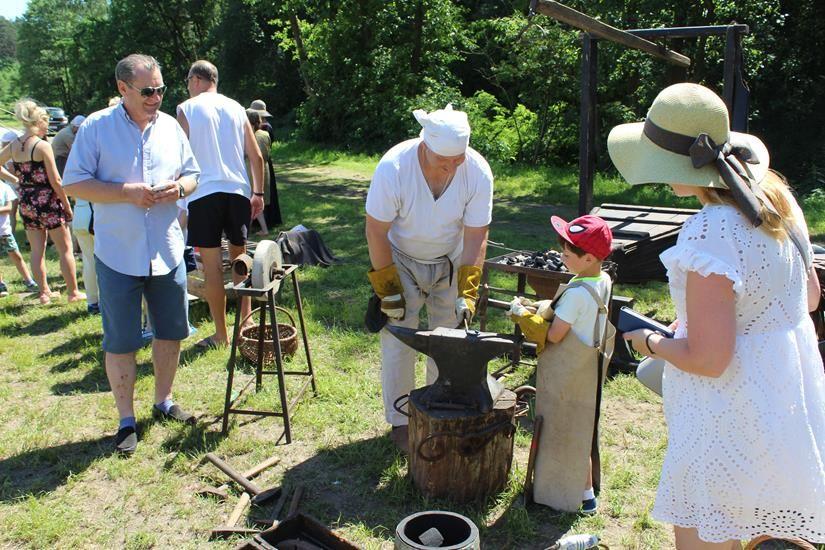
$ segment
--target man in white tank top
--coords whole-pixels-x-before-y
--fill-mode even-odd
[[[465,113],[448,107],[429,113],[417,109],[413,114],[422,126],[420,137],[402,142],[388,151],[377,165],[369,190],[366,205],[366,233],[372,268],[368,275],[390,324],[418,329],[419,310],[426,305],[429,328],[465,326],[474,314],[492,207],[493,176],[485,159],[469,146],[470,127]],[[416,352],[383,329],[381,333],[382,365],[382,389],[386,420],[393,428],[390,438],[404,451],[407,444],[407,417],[394,410],[394,401],[414,388]],[[433,383],[438,373],[434,362],[428,359],[427,383]]]
[[[197,190],[187,199],[188,215],[188,229],[187,244],[199,248],[204,269],[205,294],[216,329],[214,335],[206,337],[197,344],[203,348],[228,345],[226,322],[226,299],[223,283],[221,237],[225,233],[229,242],[230,260],[244,252],[250,223],[263,209],[263,160],[244,108],[235,101],[217,92],[218,70],[211,62],[200,60],[191,65],[186,82],[191,98],[177,107],[177,119],[189,138],[191,148],[202,170]],[[249,299],[243,299],[241,315],[247,316],[250,308]],[[246,171],[244,156],[249,158],[251,186]]]

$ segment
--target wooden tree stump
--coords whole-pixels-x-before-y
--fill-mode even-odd
[[[428,410],[419,401],[426,388],[420,388],[410,393],[409,405],[410,419],[409,424],[410,472],[415,485],[428,497],[447,498],[457,502],[466,502],[483,499],[502,490],[506,485],[513,456],[515,426],[513,422],[516,402],[516,396],[512,391],[504,390],[496,402],[492,411],[483,414],[465,410]]]

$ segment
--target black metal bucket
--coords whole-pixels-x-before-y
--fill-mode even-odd
[[[477,526],[469,519],[459,514],[446,511],[425,511],[408,516],[399,523],[396,529],[395,550],[430,550],[436,548],[444,550],[480,550],[479,532]],[[436,529],[444,540],[437,546],[429,546],[421,542],[421,536],[431,529]]]

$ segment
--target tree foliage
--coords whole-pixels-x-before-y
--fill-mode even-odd
[[[21,81],[30,94],[44,102],[57,103],[74,112],[99,109],[115,88],[112,72],[117,59],[137,50],[159,58],[169,90],[163,107],[170,110],[187,95],[182,81],[191,62],[199,57],[213,60],[220,67],[221,90],[243,102],[264,98],[271,112],[293,122],[302,137],[356,150],[379,151],[418,131],[411,112],[414,108],[434,109],[450,102],[468,111],[474,130],[473,144],[491,159],[535,163],[573,163],[577,157],[581,43],[578,31],[544,16],[527,19],[528,0],[32,0],[16,31]],[[744,38],[745,75],[751,89],[751,131],[765,138],[773,154],[773,164],[810,188],[825,177],[825,94],[821,93],[825,71],[825,39],[819,28],[825,17],[825,4],[819,0],[569,0],[564,3],[620,28],[708,25],[723,25],[734,21],[750,25],[751,33]],[[692,58],[691,66],[684,71],[637,51],[603,41],[599,45],[599,108],[600,148],[610,127],[621,122],[640,119],[658,91],[672,82],[696,81],[722,92],[724,37],[671,40],[666,45]],[[11,32],[0,19],[0,60],[7,49],[4,40]],[[610,166],[603,153],[599,164]]]

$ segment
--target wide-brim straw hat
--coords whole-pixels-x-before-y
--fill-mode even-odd
[[[762,141],[753,135],[730,131],[728,111],[722,99],[708,88],[692,83],[681,83],[670,86],[658,94],[647,114],[648,119],[664,130],[692,137],[705,133],[718,145],[730,141],[734,143],[747,145],[756,156],[756,164],[742,163],[752,180],[760,182],[769,170],[769,153]],[[608,152],[614,164],[625,179],[632,185],[651,183],[678,184],[701,187],[728,188],[713,162],[700,168],[694,168],[690,157],[666,150],[652,142],[644,133],[644,122],[619,125],[613,128],[608,137]]]

